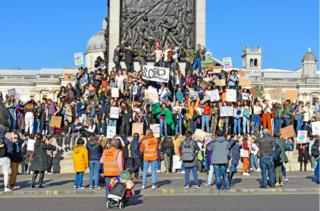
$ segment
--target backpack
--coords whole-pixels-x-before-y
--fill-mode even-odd
[[[192,142],[188,143],[184,143],[182,149],[182,160],[185,162],[192,162],[195,158],[196,157],[195,154],[195,149],[193,145],[192,146]]]
[[[280,160],[280,156],[282,152],[282,150],[279,146],[279,145],[274,142],[273,144],[273,148],[272,155],[273,159],[275,162],[279,162]]]

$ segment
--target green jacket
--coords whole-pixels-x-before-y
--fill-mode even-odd
[[[283,109],[283,111],[281,117],[284,118],[290,118],[290,117],[292,114],[290,106],[285,106]]]
[[[285,141],[280,139],[281,138],[275,138],[275,144],[276,144],[280,147],[282,151],[280,155],[280,163],[287,163],[288,161],[288,159],[286,155],[285,151],[289,151],[290,149],[290,144],[286,143]]]
[[[172,131],[175,127],[174,121],[173,118],[172,111],[168,108],[167,108],[158,115],[158,119],[160,119],[161,114],[162,115],[166,116],[166,124],[170,126],[172,129]]]

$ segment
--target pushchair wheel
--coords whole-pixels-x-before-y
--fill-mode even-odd
[[[122,209],[124,208],[124,206],[123,202],[120,202],[119,204],[119,208]]]
[[[109,203],[109,202],[110,201],[106,202],[106,208],[110,208]]]

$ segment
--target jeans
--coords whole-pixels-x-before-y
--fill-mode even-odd
[[[302,115],[298,116],[297,120],[296,131],[297,132],[302,129],[303,121],[304,121],[304,117],[305,116]]]
[[[151,165],[151,169],[152,181],[152,185],[156,185],[157,181],[156,168],[157,164],[157,160],[155,161],[143,161],[143,168],[142,185],[146,186],[144,185],[146,185],[147,176],[149,165],[150,163]]]
[[[209,121],[210,117],[209,115],[202,115],[202,130],[205,130],[206,127],[206,132],[209,133],[210,133]]]
[[[252,131],[254,132],[258,132],[260,131],[261,123],[261,119],[260,115],[255,115],[254,113],[253,118],[253,124]]]
[[[290,118],[288,117],[284,117],[283,119],[284,127],[286,127],[290,125]]]
[[[185,186],[191,185],[190,184],[189,177],[190,171],[191,169],[193,176],[193,180],[194,178],[195,185],[199,186],[200,184],[199,180],[198,179],[197,166],[193,166],[195,167],[186,167],[184,168],[185,172],[184,176],[185,178]]]
[[[245,134],[249,134],[250,132],[250,119],[249,119],[245,117],[243,117],[243,133]]]
[[[227,164],[214,164],[214,168],[216,184],[216,189],[221,191],[222,183],[221,177],[223,180],[223,185],[224,189],[228,190],[230,187],[230,185],[228,175],[226,171],[227,169]]]
[[[105,177],[105,195],[106,203],[108,201],[108,197],[110,190],[109,189],[109,185],[112,178],[113,177]]]
[[[117,119],[109,119],[108,124],[108,126],[117,126]]]
[[[161,171],[161,161],[159,160],[157,160],[156,170]]]
[[[239,134],[241,134],[241,119],[239,118],[234,118],[234,124],[233,131],[234,135]]]
[[[8,110],[9,114],[10,128],[10,130],[15,130],[16,128],[16,113],[14,108],[9,108]]]
[[[271,156],[265,156],[260,159],[261,174],[262,178],[261,184],[264,186],[267,186],[269,183],[271,187],[274,187],[275,183],[275,179],[274,166],[273,157]],[[267,176],[267,170],[268,172],[269,182],[268,184]]]
[[[202,71],[201,66],[201,58],[195,58],[193,65],[193,70],[197,70],[198,68],[199,72],[200,73],[201,73],[201,69]]]
[[[259,169],[260,168],[259,165],[259,157],[258,159],[257,155],[251,154],[250,157],[250,168],[252,171],[255,167],[255,169]]]
[[[141,166],[141,158],[132,158],[132,164],[134,176],[137,177],[139,176],[139,170]]]
[[[221,125],[222,128],[219,129],[223,129],[225,135],[227,135],[229,131],[229,117],[222,117],[221,119],[220,117]]]
[[[210,166],[208,174],[208,182],[207,180],[209,187],[212,183],[212,180],[214,171],[214,167],[213,164],[210,164]]]
[[[178,118],[180,119],[177,119],[177,122],[175,130],[176,134],[182,134],[182,118]]]
[[[197,127],[197,120],[194,120],[190,119],[189,121],[188,119],[189,127],[189,131],[193,133],[196,131]]]
[[[34,124],[33,133],[36,134],[40,133],[40,119],[35,119]]]
[[[100,185],[99,184],[99,176],[100,168],[100,164],[99,160],[93,160],[89,162],[90,177],[89,178],[89,184],[91,187],[96,186]]]
[[[274,133],[278,133],[276,134],[280,133],[281,123],[281,119],[277,118],[275,118],[274,121]]]
[[[75,179],[74,184],[75,188],[82,188],[83,186],[83,179],[84,173],[82,172],[77,172],[75,176]]]
[[[166,120],[160,119],[160,135],[161,137],[166,136],[168,135],[167,131],[167,127]]]
[[[319,184],[320,182],[320,159],[319,157],[316,161],[316,168],[314,170],[314,178],[315,182]]]

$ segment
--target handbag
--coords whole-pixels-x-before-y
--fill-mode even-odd
[[[35,156],[34,152],[30,153],[28,156],[28,160],[31,162],[35,160]]]

